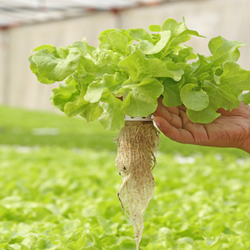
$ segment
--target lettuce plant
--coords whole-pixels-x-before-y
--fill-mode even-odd
[[[89,46],[85,38],[65,48],[51,45],[42,45],[34,49],[34,53],[29,59],[31,69],[41,83],[50,84],[58,81],[60,86],[52,90],[51,101],[53,106],[64,112],[69,117],[80,115],[88,121],[99,120],[107,130],[113,130],[122,129],[117,139],[118,145],[118,152],[116,164],[123,181],[120,191],[118,195],[123,209],[129,216],[134,227],[137,249],[142,236],[143,226],[142,214],[152,196],[155,182],[151,172],[155,164],[155,153],[158,146],[159,134],[151,122],[124,122],[124,115],[135,117],[146,117],[155,111],[158,104],[157,100],[161,95],[163,99],[163,104],[169,107],[184,105],[187,109],[187,114],[191,121],[198,123],[210,123],[221,115],[216,111],[220,108],[231,110],[238,107],[242,100],[246,105],[250,103],[250,71],[245,70],[236,63],[240,56],[239,47],[246,45],[236,41],[230,41],[220,36],[211,39],[208,44],[211,55],[207,57],[193,52],[193,48],[183,44],[193,36],[202,37],[198,32],[187,28],[184,20],[179,23],[173,19],[166,19],[162,25],[149,25],[150,33],[141,28],[124,30],[120,29],[111,29],[101,32],[98,38],[100,42],[98,47]]]
[[[147,116],[156,110],[158,97],[163,95],[163,103],[169,107],[184,104],[187,108],[187,113],[192,122],[210,123],[220,115],[216,112],[219,107],[228,110],[238,107],[241,100],[246,104],[250,103],[250,93],[241,94],[245,90],[250,90],[250,72],[245,70],[236,63],[240,56],[239,47],[246,45],[236,41],[230,41],[220,36],[211,39],[208,44],[212,56],[196,55],[191,47],[183,44],[193,35],[201,37],[197,32],[187,28],[184,21],[179,23],[173,19],[166,19],[162,25],[149,25],[150,33],[141,28],[124,30],[120,29],[112,29],[101,32],[99,36],[99,47],[93,47],[87,44],[86,39],[76,42],[71,46],[57,48],[51,45],[43,45],[34,49],[35,53],[29,59],[32,71],[42,83],[49,84],[60,81],[59,86],[52,91],[51,101],[54,106],[70,117],[80,115],[88,121],[99,120],[106,129],[117,130],[124,126],[124,114],[131,116]],[[121,97],[126,94],[126,98],[122,101],[115,97]]]

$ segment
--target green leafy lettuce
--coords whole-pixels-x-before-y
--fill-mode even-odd
[[[246,105],[250,103],[250,71],[245,70],[236,63],[240,56],[239,48],[246,45],[236,41],[230,41],[220,36],[211,39],[208,44],[211,56],[207,57],[193,52],[193,48],[183,44],[193,36],[203,37],[196,31],[190,30],[186,27],[184,20],[180,23],[170,18],[164,21],[162,25],[149,25],[150,33],[141,28],[124,30],[120,29],[111,29],[101,32],[98,38],[100,42],[98,47],[89,46],[86,39],[76,42],[71,46],[57,48],[51,45],[42,45],[34,49],[34,54],[29,57],[31,69],[41,83],[50,84],[58,81],[60,86],[52,90],[51,101],[52,105],[70,117],[80,115],[88,121],[99,120],[106,129],[115,130],[120,129],[124,124],[123,118],[125,114],[133,117],[140,116],[148,116],[157,109],[157,99],[162,96],[164,105],[171,107],[184,104],[187,109],[187,114],[192,121],[198,123],[209,123],[221,115],[216,111],[220,108],[231,110],[238,107],[241,100]]]

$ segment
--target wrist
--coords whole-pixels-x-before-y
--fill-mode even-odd
[[[248,136],[245,140],[243,144],[238,148],[241,149],[246,152],[250,154],[250,136]]]
[[[250,142],[249,140],[248,144],[245,145],[239,148],[250,154]]]
[[[246,152],[250,154],[250,105],[245,105],[241,104],[243,109],[245,120],[243,123],[244,124],[243,129],[244,127],[244,136],[243,134],[241,138],[244,139],[240,141],[243,141],[239,148]]]

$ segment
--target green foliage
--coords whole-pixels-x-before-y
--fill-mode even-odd
[[[115,168],[116,146],[111,140],[116,134],[104,130],[99,123],[88,124],[82,119],[70,119],[60,115],[0,107],[0,179],[0,249],[7,250],[81,250],[85,249],[100,250],[135,250],[135,244],[131,222],[121,209],[117,194],[121,181]],[[250,160],[248,154],[237,150],[205,148],[178,144],[163,138],[158,158],[158,164],[154,172],[156,183],[154,195],[147,209],[144,213],[145,227],[140,249],[145,250],[165,249],[174,250],[184,249],[189,250],[245,250],[250,248],[249,234],[250,220],[249,197]],[[45,129],[44,135],[33,133],[38,129]],[[57,129],[59,134],[49,134],[49,129]]]
[[[183,104],[187,107],[187,113],[192,122],[210,123],[219,116],[216,109],[223,108],[229,111],[239,106],[241,100],[246,105],[250,103],[249,93],[241,92],[250,90],[250,71],[243,70],[236,62],[240,56],[239,48],[246,45],[236,41],[230,41],[220,36],[211,39],[208,44],[211,56],[195,55],[192,48],[183,44],[193,36],[203,37],[196,31],[190,30],[186,27],[185,21],[179,23],[170,17],[164,21],[162,25],[149,25],[150,33],[141,28],[124,30],[120,29],[111,29],[102,31],[99,36],[99,47],[93,47],[87,44],[86,39],[76,42],[71,46],[57,48],[51,45],[42,45],[35,49],[33,55],[29,58],[31,70],[37,77],[40,82],[48,84],[65,80],[65,83],[60,83],[58,88],[54,89],[51,98],[53,106],[64,112],[68,117],[79,115],[90,121],[99,120],[106,129],[117,130],[124,126],[123,118],[124,114],[131,116],[147,116],[156,110],[158,97],[163,96],[163,103],[170,107]],[[127,94],[125,101],[115,100],[116,97],[123,97]]]

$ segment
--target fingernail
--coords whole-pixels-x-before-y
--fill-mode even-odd
[[[159,121],[157,119],[155,122],[154,120],[155,125],[159,128],[161,125]]]

